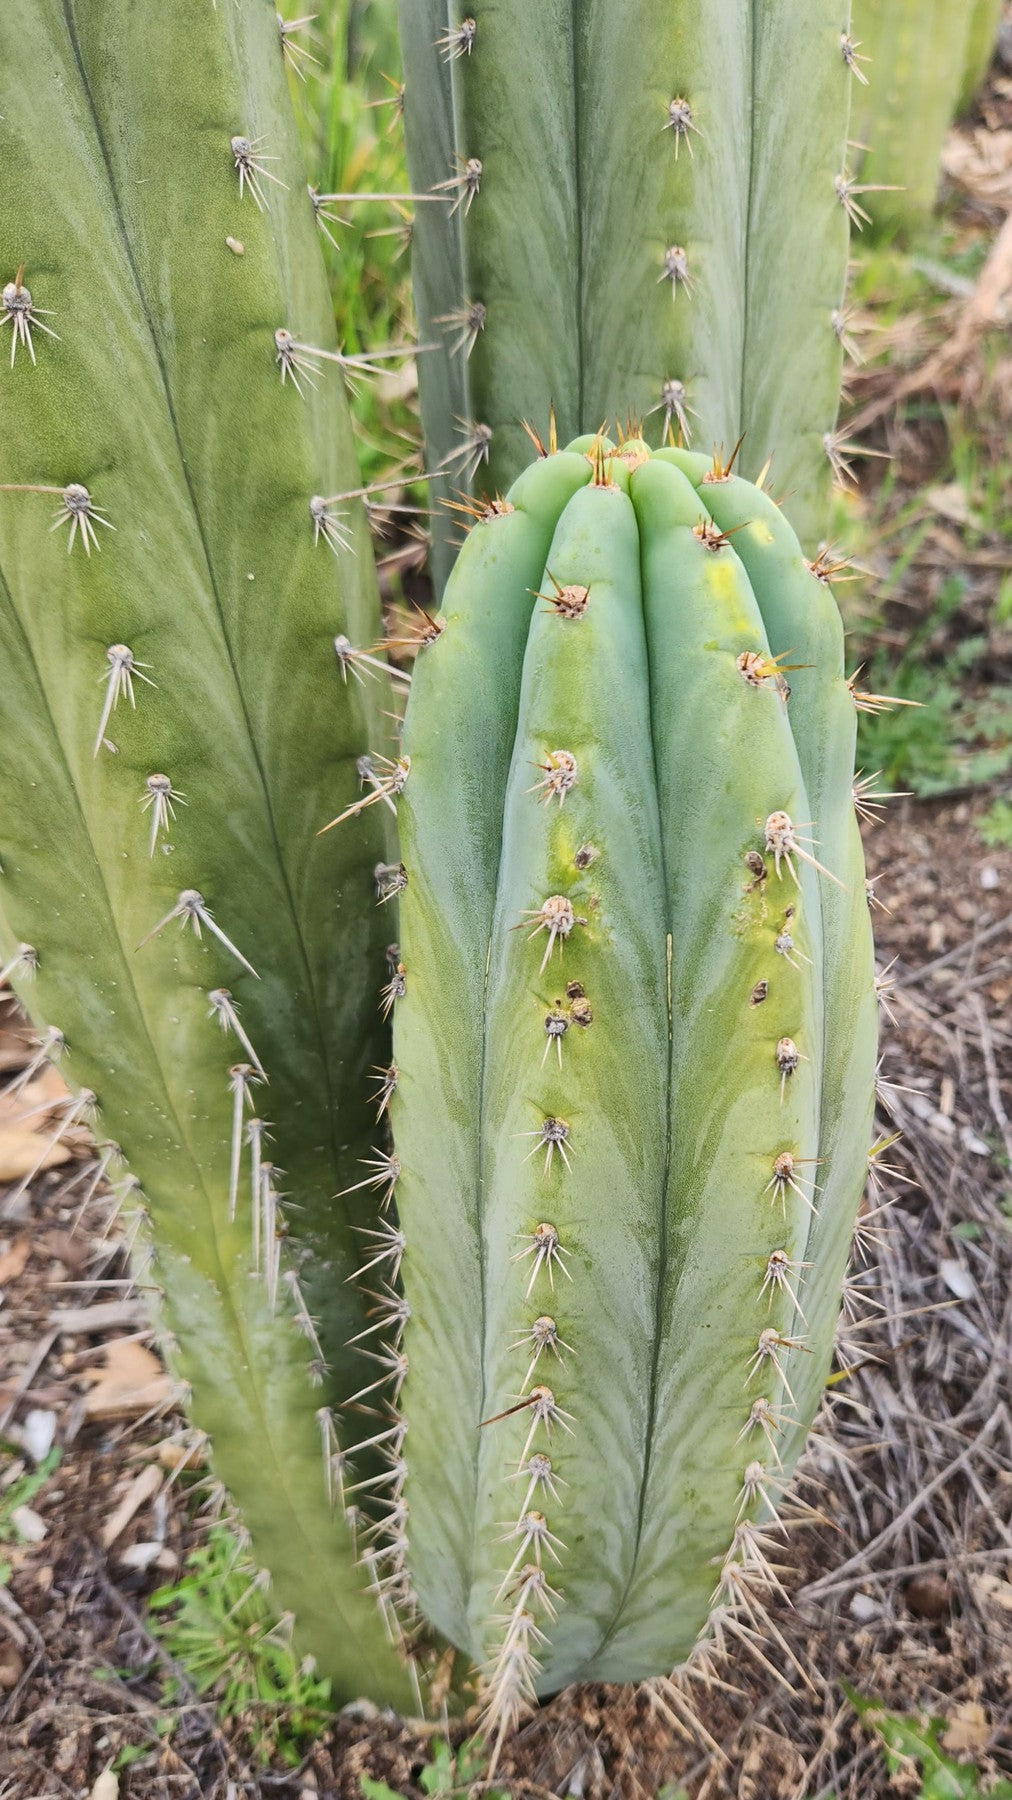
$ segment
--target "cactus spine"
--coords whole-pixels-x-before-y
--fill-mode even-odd
[[[861,164],[861,183],[867,184],[861,201],[877,231],[910,232],[925,222],[935,205],[945,136],[955,114],[970,103],[990,60],[1001,16],[1001,0],[967,0],[966,4],[946,5],[940,0],[854,0],[855,33],[868,66],[860,104],[855,107],[855,138],[868,148]]]
[[[428,1617],[486,1668],[499,1723],[509,1724],[530,1696],[575,1679],[633,1680],[687,1657],[712,1615],[729,1631],[746,1582],[763,1583],[771,1515],[798,1455],[826,1374],[849,1238],[865,1174],[876,1040],[871,932],[851,794],[855,709],[843,672],[841,626],[827,588],[763,493],[686,453],[583,443],[536,463],[473,528],[446,591],[439,633],[418,663],[404,728],[411,773],[401,802],[403,994],[395,1010],[397,1209],[405,1234],[407,1503],[413,1581]]]
[[[372,866],[387,853],[380,808],[370,809],[353,838],[314,835],[359,789],[355,757],[385,747],[379,697],[339,675],[334,634],[371,644],[380,624],[364,523],[354,503],[314,520],[309,503],[359,486],[338,369],[328,366],[334,326],[288,105],[276,11],[270,3],[150,11],[125,0],[73,6],[35,0],[0,22],[0,158],[6,171],[0,254],[14,365],[2,369],[4,428],[0,450],[0,797],[5,931],[33,948],[38,972],[20,991],[36,1016],[65,1034],[67,1076],[96,1096],[101,1133],[118,1143],[143,1191],[178,1369],[285,1608],[299,1614],[303,1642],[342,1685],[406,1703],[412,1693],[352,1559],[329,1409],[363,1379],[346,1340],[364,1326],[364,1302],[346,1282],[374,1212],[368,1193],[335,1205],[331,1196],[359,1180],[373,1135],[365,1071],[382,1057],[376,1003],[390,921],[374,908]],[[278,1259],[285,1216],[298,1221],[300,1255],[283,1271]]]
[[[563,438],[633,412],[651,440],[732,446],[743,432],[742,470],[753,476],[773,454],[777,481],[792,494],[786,510],[803,538],[814,542],[823,527],[840,382],[850,202],[847,139],[854,62],[846,8],[821,0],[662,7],[649,0],[573,5],[567,0],[518,0],[509,6],[401,0],[408,154],[414,188],[444,193],[448,207],[420,206],[414,229],[414,279],[423,340],[438,345],[420,361],[422,409],[432,464],[445,468],[447,485],[503,493],[530,453],[522,420],[543,426],[553,403]]]

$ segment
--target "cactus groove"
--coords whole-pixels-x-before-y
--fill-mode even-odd
[[[356,1569],[333,1461],[331,1407],[360,1376],[345,1341],[363,1322],[363,1301],[346,1279],[362,1254],[354,1227],[375,1221],[369,1196],[336,1203],[373,1139],[366,1073],[383,1048],[376,1004],[391,923],[374,909],[372,869],[389,851],[377,809],[350,840],[314,834],[358,789],[356,755],[385,745],[380,696],[340,677],[334,634],[374,643],[381,629],[366,532],[358,506],[347,507],[348,549],[315,538],[309,500],[359,487],[339,372],[322,364],[302,397],[280,379],[277,329],[324,353],[333,347],[332,315],[289,106],[276,10],[268,1],[152,10],[134,0],[34,0],[0,20],[0,159],[5,170],[0,266],[15,355],[0,368],[4,425],[0,447],[0,799],[4,931],[35,948],[38,974],[19,989],[36,1017],[65,1034],[67,1077],[97,1096],[100,1133],[117,1142],[144,1194],[177,1369],[274,1582],[278,1605],[299,1614],[303,1643],[342,1687],[408,1703],[412,1691]],[[284,1219],[298,1219],[299,1260],[279,1266]],[[342,1419],[343,1440],[375,1427]]]
[[[404,1236],[406,1509],[411,1577],[426,1616],[487,1670],[492,1713],[504,1730],[532,1696],[576,1679],[636,1680],[688,1657],[712,1613],[730,1628],[745,1579],[762,1586],[766,1531],[799,1453],[827,1372],[850,1236],[865,1177],[876,1042],[873,963],[861,848],[851,798],[855,717],[833,597],[764,493],[690,453],[584,439],[535,463],[471,531],[445,593],[439,634],[418,660],[404,728],[411,773],[398,807],[408,884],[400,900],[404,989],[394,1008],[396,1203]]]
[[[836,324],[845,297],[849,218],[836,184],[846,178],[853,62],[848,59],[850,9],[827,0],[661,6],[650,0],[513,0],[509,7],[472,0],[401,0],[407,143],[413,188],[445,195],[448,206],[420,206],[414,227],[413,273],[423,340],[437,346],[420,360],[421,400],[432,465],[444,468],[446,485],[502,493],[527,461],[526,418],[543,431],[553,402],[563,438],[633,412],[650,440],[732,446],[744,432],[742,470],[754,477],[772,454],[789,516],[804,540],[814,542],[824,526],[843,351]],[[445,573],[449,550],[437,542],[437,565]]]

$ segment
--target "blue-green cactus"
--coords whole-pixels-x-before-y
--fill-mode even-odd
[[[688,454],[628,444],[569,449],[536,463],[473,528],[447,589],[436,635],[417,663],[403,737],[410,772],[399,807],[406,886],[401,899],[402,991],[395,1007],[394,1198],[404,1239],[403,1460],[391,1476],[406,1511],[410,1571],[425,1614],[489,1670],[497,1718],[510,1721],[528,1696],[577,1679],[632,1680],[680,1662],[750,1574],[763,1582],[764,1527],[791,1473],[825,1380],[870,1130],[877,1017],[868,906],[851,790],[856,707],[844,675],[840,619],[824,581],[762,491]]]

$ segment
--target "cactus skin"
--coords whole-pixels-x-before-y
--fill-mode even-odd
[[[631,1680],[665,1670],[688,1654],[755,1554],[740,1521],[762,1523],[792,1472],[826,1378],[850,1236],[866,1172],[877,1033],[873,961],[863,862],[851,795],[856,710],[842,670],[842,629],[830,595],[768,497],[737,476],[706,483],[703,458],[628,441],[617,455],[584,439],[532,466],[469,535],[444,596],[441,633],[418,660],[404,727],[411,772],[398,810],[409,883],[400,908],[405,990],[395,1009],[397,1209],[407,1242],[401,1273],[410,1310],[403,1398],[411,1573],[424,1613],[489,1672],[491,1711],[503,1730],[531,1696],[577,1679]],[[798,882],[764,850],[766,819],[784,809],[828,872],[795,855]],[[747,652],[800,664],[788,704],[772,662],[749,683],[737,660]],[[571,902],[573,925],[553,947],[538,915],[551,896]],[[554,1489],[515,1475],[533,1425],[530,1450],[550,1455]],[[541,1382],[561,1413],[549,1432],[517,1398]],[[524,1569],[538,1549],[556,1600],[540,1612]],[[553,1538],[527,1549],[516,1531],[523,1508],[544,1514]],[[543,787],[564,748],[576,759],[576,779],[564,793]],[[547,1315],[558,1327],[534,1366],[531,1327]],[[555,1226],[560,1254],[536,1261],[537,1227]],[[759,1397],[773,1406],[772,1446],[750,1409]],[[804,1059],[784,1075],[776,1053],[787,1036]],[[788,1150],[796,1186],[775,1183],[773,1160]],[[560,1060],[545,1020],[566,1017]],[[791,1264],[785,1286],[769,1270],[779,1250]],[[767,1327],[786,1342],[756,1358]],[[743,858],[765,854],[764,879]],[[795,947],[774,945],[788,924]]]
[[[957,105],[957,115],[961,115],[970,109],[990,64],[998,37],[1003,11],[1003,0],[974,0],[971,11],[967,36],[962,79]]]
[[[855,108],[855,139],[868,148],[861,165],[860,182],[875,185],[860,198],[877,232],[889,235],[914,232],[926,223],[936,202],[945,137],[953,118],[970,104],[990,60],[1001,17],[1001,0],[966,0],[965,4],[947,5],[941,0],[854,0],[854,31],[868,60],[867,83]]]
[[[733,445],[744,431],[741,471],[754,476],[772,453],[789,516],[805,542],[814,542],[823,528],[831,474],[825,441],[834,431],[840,386],[849,219],[833,184],[845,172],[852,77],[844,53],[850,11],[823,0],[789,0],[788,4],[662,5],[655,1],[513,0],[509,7],[459,0],[400,0],[409,167],[416,191],[440,190],[471,157],[482,163],[477,193],[449,189],[450,207],[419,206],[414,228],[414,282],[422,339],[438,346],[420,359],[421,401],[431,465],[447,468],[446,487],[465,486],[474,461],[454,459],[479,425],[491,428],[487,459],[473,468],[475,492],[503,493],[529,456],[523,418],[543,429],[552,403],[564,438],[633,412],[655,444],[671,429],[705,448]],[[476,26],[466,52],[450,54],[466,14]],[[476,303],[486,310],[468,354],[467,312]],[[680,406],[664,408],[664,383],[681,382]],[[680,98],[692,116],[678,131],[668,110]],[[437,575],[445,575],[450,552],[437,542]]]
[[[237,1498],[281,1607],[298,1614],[302,1641],[345,1697],[362,1691],[407,1706],[413,1690],[358,1570],[344,1511],[327,1497],[321,1411],[363,1380],[346,1340],[363,1322],[363,1300],[345,1280],[362,1253],[351,1226],[374,1221],[369,1197],[331,1198],[358,1178],[373,1135],[365,1072],[382,1051],[376,1004],[391,921],[374,907],[372,865],[388,851],[377,807],[350,838],[314,835],[358,791],[355,758],[367,744],[385,748],[379,696],[340,681],[332,637],[373,642],[380,620],[363,518],[355,512],[349,552],[314,542],[308,499],[358,486],[339,371],[323,368],[303,399],[279,376],[273,331],[282,325],[326,349],[334,326],[286,91],[276,12],[269,0],[153,10],[135,0],[31,0],[0,20],[0,157],[6,170],[0,260],[5,282],[23,264],[41,327],[1,370],[3,484],[85,484],[108,527],[93,522],[96,544],[47,531],[56,498],[0,491],[0,800],[4,933],[38,951],[38,976],[19,990],[36,1017],[65,1032],[67,1078],[97,1095],[100,1131],[118,1143],[144,1194],[176,1370],[190,1384],[194,1420],[211,1432],[216,1469]],[[271,1082],[253,1090],[300,1234],[301,1304],[283,1280],[273,1306],[264,1280],[251,1280],[250,1152],[244,1150],[234,1223],[230,1222],[231,1066],[250,1059],[209,1014],[208,993],[225,986]],[[135,711],[122,694],[95,753],[111,644],[135,654]],[[200,941],[176,919],[145,941],[188,886],[199,890],[215,922],[260,979],[205,925]],[[241,191],[230,139],[263,136],[261,185],[267,211]],[[150,854],[153,815],[141,807],[151,773],[166,772],[182,800]],[[314,1316],[331,1373],[314,1388],[308,1372],[307,1311]]]

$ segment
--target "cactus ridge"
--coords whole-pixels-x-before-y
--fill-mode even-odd
[[[763,1590],[779,1584],[772,1558],[779,1507],[825,1379],[865,1164],[853,1144],[869,1124],[877,1026],[868,909],[851,792],[855,709],[842,664],[842,629],[827,586],[772,503],[718,458],[584,438],[528,467],[502,507],[477,518],[444,596],[438,639],[415,668],[403,739],[411,771],[398,807],[404,867],[394,1040],[395,1086],[383,1090],[396,1141],[398,1248],[407,1325],[397,1340],[403,1458],[396,1486],[410,1579],[424,1613],[484,1670],[491,1727],[500,1739],[535,1697],[574,1679],[636,1679],[684,1659],[711,1629],[758,1644]]]
[[[543,418],[554,401],[564,438],[632,409],[653,441],[731,443],[745,432],[744,472],[753,476],[772,453],[790,498],[787,510],[802,537],[818,537],[833,475],[825,448],[834,431],[843,352],[834,321],[844,305],[849,222],[861,223],[846,167],[851,78],[863,72],[849,30],[849,9],[811,0],[771,8],[739,0],[730,5],[669,9],[662,20],[648,0],[613,6],[606,0],[521,0],[509,7],[401,0],[407,141],[413,188],[449,199],[450,205],[420,207],[413,229],[413,275],[423,338],[437,346],[420,364],[421,409],[434,464],[483,493],[505,492],[526,459],[522,420]],[[445,576],[450,553],[436,540],[437,572]]]

